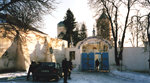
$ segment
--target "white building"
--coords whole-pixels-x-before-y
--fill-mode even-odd
[[[42,32],[35,29],[29,30],[25,32],[21,30],[19,30],[20,36],[17,36],[16,30],[15,32],[13,28],[12,30],[10,25],[9,27],[9,24],[1,24],[0,27],[0,71],[4,71],[8,70],[9,71],[22,70],[26,70],[28,69],[31,62],[31,61],[42,62],[57,62],[61,63],[61,62],[64,57],[65,53],[65,48],[67,48],[67,41],[59,39],[51,38],[46,34]],[[53,53],[50,52],[50,50],[53,50]],[[14,27],[17,29],[18,29],[15,25]],[[5,25],[5,29],[4,27]],[[7,26],[7,30],[6,28]]]

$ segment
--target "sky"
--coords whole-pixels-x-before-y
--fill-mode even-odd
[[[97,18],[94,18],[95,14],[94,15],[94,10],[90,8],[89,3],[88,5],[88,0],[55,0],[59,3],[57,5],[56,3],[56,8],[51,14],[45,15],[43,17],[43,23],[44,23],[41,29],[43,30],[40,30],[46,33],[51,37],[53,38],[57,38],[57,24],[61,21],[63,21],[65,16],[66,16],[66,12],[69,8],[71,10],[74,15],[75,18],[77,23],[82,23],[84,22],[87,28],[88,36],[92,36],[92,32],[94,25],[96,25],[95,19]],[[123,28],[125,20],[124,18],[125,18],[127,11],[124,6],[119,8],[121,9],[119,10],[123,10],[125,11],[121,11],[120,14],[121,14],[120,17],[118,15],[119,20],[118,18],[120,24],[122,25],[122,29]],[[125,42],[127,47],[132,46],[131,43],[130,38],[131,40],[132,35],[131,35],[129,30],[127,30],[128,34],[126,34]],[[145,14],[146,14],[147,11],[150,11],[142,8],[139,8],[142,13]],[[136,12],[132,10],[132,12],[130,12],[130,16],[131,16],[136,13]],[[119,35],[119,40],[122,36],[122,33],[117,34]],[[133,7],[133,9],[139,7],[139,5],[135,5],[135,7]],[[142,41],[141,44],[142,46]],[[143,10],[145,11],[142,11]]]
[[[65,16],[66,16],[66,12],[70,7],[70,9],[74,15],[74,16],[76,20],[76,22],[81,23],[85,22],[84,23],[86,24],[88,32],[88,36],[92,35],[93,26],[95,22],[95,19],[93,18],[94,14],[92,12],[92,8],[91,10],[88,4],[88,0],[58,0],[56,1],[60,4],[56,4],[56,8],[53,12],[52,10],[52,14],[50,14],[43,16],[43,24],[44,22],[43,27],[45,27],[41,30],[46,33],[51,37],[56,38],[57,36],[57,24],[61,21],[63,21]]]

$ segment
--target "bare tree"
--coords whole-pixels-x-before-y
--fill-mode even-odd
[[[24,31],[25,32],[27,30],[34,30],[42,33],[44,33],[36,29],[34,23],[35,25],[35,22],[41,21],[41,16],[44,14],[48,14],[48,13],[50,14],[55,8],[54,4],[56,4],[55,0],[0,0],[0,21],[3,20],[7,23],[9,24],[5,24],[5,22],[0,28],[3,27],[6,31],[7,32],[11,33],[15,36],[15,40],[21,38],[19,39],[24,40],[24,38],[20,33],[20,31]],[[3,37],[8,37],[7,35],[9,34],[5,33],[6,35]],[[12,32],[15,31],[15,34]],[[18,28],[15,27],[17,26]]]
[[[149,44],[149,48],[150,46],[150,11],[147,16],[147,24],[148,22],[147,29],[147,33]],[[148,4],[149,4],[148,7],[150,7],[150,0],[147,0]]]
[[[139,40],[140,42],[143,41],[143,42],[147,41],[147,32],[146,34],[147,28],[147,17],[146,16],[148,15],[139,15],[137,14],[133,16],[132,15],[131,20],[128,26],[132,36],[130,39],[131,42],[133,47],[136,47],[134,46],[138,47],[139,46],[138,42],[139,44]]]
[[[148,52],[149,50],[149,61],[148,59],[149,63],[149,70],[150,68],[150,11],[148,11],[146,14],[141,16],[138,15],[132,16],[140,19],[137,19],[138,22],[140,26],[138,26],[142,29],[142,33],[141,37],[143,41],[147,41],[148,39],[149,48]],[[150,10],[150,0],[139,0],[138,2],[144,7],[147,9]]]
[[[7,22],[8,23],[18,26],[20,27],[18,28],[24,28],[24,29],[28,28],[29,24],[31,26],[33,26],[33,25],[36,21],[40,21],[41,20],[41,16],[44,14],[48,13],[52,13],[50,12],[55,8],[53,4],[55,3],[55,0],[1,0],[0,3],[0,17],[1,19],[5,19]]]
[[[149,65],[149,74],[150,72],[150,11],[147,16],[148,21],[147,32],[148,39],[149,45],[149,61],[148,59]],[[150,1],[148,0],[149,5],[150,3]]]
[[[134,28],[133,24],[131,24],[129,29],[132,37],[128,39],[130,40],[128,41],[130,41],[132,46],[135,47],[136,47],[135,43],[136,33],[135,26]]]
[[[101,12],[102,7],[103,8],[105,8],[110,22],[111,26],[112,35],[114,40],[114,44],[115,50],[114,49],[115,57],[116,65],[120,65],[120,61],[122,60],[122,56],[124,44],[125,37],[126,31],[128,27],[130,16],[131,9],[134,4],[137,4],[135,3],[139,0],[89,0],[90,6],[96,9],[96,14],[100,14],[98,13]],[[120,50],[118,55],[118,48],[117,50],[118,42],[118,31],[120,26],[122,30],[122,32],[121,41],[119,46]],[[121,17],[124,17],[120,15],[122,14],[121,13],[125,11],[126,9],[126,13],[125,17],[120,20],[121,21],[125,20],[124,21],[124,23],[123,24],[125,25],[120,25],[122,24],[117,20]],[[123,7],[124,7],[124,10],[118,9],[122,7]]]

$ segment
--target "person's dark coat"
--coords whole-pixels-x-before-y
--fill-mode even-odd
[[[67,71],[67,73],[69,68],[67,60],[65,58],[62,62],[62,66],[63,72]]]
[[[29,80],[30,73],[32,72],[32,77],[34,80],[34,76],[33,73],[34,71],[38,66],[39,65],[34,62],[32,62],[29,68],[27,76],[27,80]]]
[[[68,63],[66,59],[66,57],[62,62],[62,66],[64,74],[64,83],[67,83],[67,77],[69,69]]]
[[[96,67],[100,66],[99,65],[99,63],[98,58],[95,63],[96,63]]]
[[[71,79],[71,71],[73,67],[72,68],[72,63],[70,59],[68,62],[69,71],[68,72],[68,78]]]
[[[70,70],[72,70],[73,66],[72,68],[72,62],[70,61],[68,61],[68,65]]]

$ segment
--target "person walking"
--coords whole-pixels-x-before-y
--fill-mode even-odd
[[[68,71],[69,67],[68,69],[68,63],[66,58],[62,61],[62,65],[64,76],[64,83],[67,83],[67,79]]]
[[[96,67],[96,71],[100,70],[99,69],[99,63],[98,58],[95,62]]]
[[[69,69],[68,74],[68,79],[71,79],[71,75],[72,67],[72,63],[71,58],[68,62]]]
[[[34,70],[38,67],[38,63],[37,65],[36,62],[32,61],[29,68],[27,75],[27,80],[29,80],[30,73],[32,73],[32,79],[35,80],[35,78],[33,74]]]

